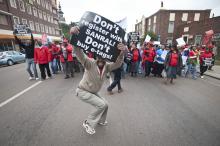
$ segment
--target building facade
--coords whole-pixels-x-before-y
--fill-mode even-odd
[[[59,27],[59,22],[57,8],[57,1],[55,0],[0,0],[0,40],[1,38],[0,47],[0,51],[9,50],[17,50],[18,48],[14,40],[13,34],[14,26],[17,24],[27,24],[31,29],[35,39],[41,39],[42,35],[42,34],[46,33],[48,37],[52,39],[52,40],[59,41],[61,35],[61,31]]]
[[[199,44],[201,45],[206,31],[213,30],[214,32],[214,34],[213,41],[218,42],[219,46],[220,44],[220,16],[217,17],[209,18],[202,21],[197,22],[193,22],[185,24],[182,25],[177,28],[177,35],[180,36],[187,36],[188,40],[186,41],[190,44],[195,44],[193,45]]]
[[[198,22],[209,18],[211,10],[210,9],[204,10],[171,10],[161,9],[152,15],[146,18],[145,19],[145,29],[140,30],[146,32],[140,32],[143,34],[150,31],[155,33],[158,37],[158,41],[159,41],[163,44],[170,44],[172,43],[179,37],[177,33],[177,29],[179,26],[193,22]],[[140,23],[140,22],[136,24],[135,28],[137,32],[139,31],[141,31],[136,29]],[[189,36],[185,36],[186,41],[188,41],[189,37],[188,39]]]

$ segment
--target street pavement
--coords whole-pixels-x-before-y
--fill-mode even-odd
[[[127,77],[121,81],[124,92],[118,93],[114,89],[114,95],[108,95],[106,89],[109,84],[109,80],[106,80],[100,93],[104,97],[109,101],[108,126],[102,127],[98,125],[95,135],[88,135],[82,127],[82,122],[94,107],[92,107],[80,101],[75,95],[75,90],[82,76],[82,73],[77,73],[74,78],[65,80],[63,74],[58,74],[52,79],[48,79],[44,81],[28,81],[28,77],[25,68],[25,64],[20,64],[12,66],[0,68],[0,104],[5,101],[17,95],[15,99],[0,107],[0,146],[220,146],[220,81],[206,76],[204,79],[199,79],[195,80],[182,78],[178,78],[173,85],[165,85],[162,79],[152,77],[148,78],[139,77],[135,78]],[[27,91],[26,89],[32,85],[36,85]],[[20,95],[19,93],[26,90],[26,92]]]

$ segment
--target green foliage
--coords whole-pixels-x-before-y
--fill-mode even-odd
[[[70,32],[69,34],[70,29],[70,25],[66,24],[61,24],[62,34],[63,32],[64,37],[69,39],[70,37]]]

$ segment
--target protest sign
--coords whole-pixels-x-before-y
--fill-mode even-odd
[[[116,61],[117,57],[121,51],[117,49],[117,47],[118,43],[123,41],[125,34],[125,32],[120,26],[113,22],[95,13],[87,11],[88,12],[85,12],[81,19],[79,23],[80,33],[77,35],[72,35],[71,40],[71,44],[78,47],[82,48],[85,52],[91,52],[96,54],[96,56],[103,57],[101,58],[106,59],[110,61]]]
[[[19,25],[15,25],[14,34],[19,35],[25,35],[31,33],[31,30],[27,24],[17,24]]]
[[[139,42],[140,41],[139,34],[140,33],[135,32],[131,32],[128,34],[128,38],[129,42]]]
[[[178,46],[182,46],[186,45],[186,44],[183,38],[182,37],[177,39],[176,40],[178,44]]]
[[[148,34],[145,39],[146,44],[148,42],[150,42],[151,38]]]
[[[213,59],[211,58],[206,58],[202,61],[204,61],[204,66],[211,66],[213,61]]]

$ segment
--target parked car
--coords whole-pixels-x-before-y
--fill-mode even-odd
[[[10,66],[16,63],[20,62],[24,62],[25,60],[25,54],[15,51],[3,51],[5,52],[0,52],[0,65],[6,65]]]

